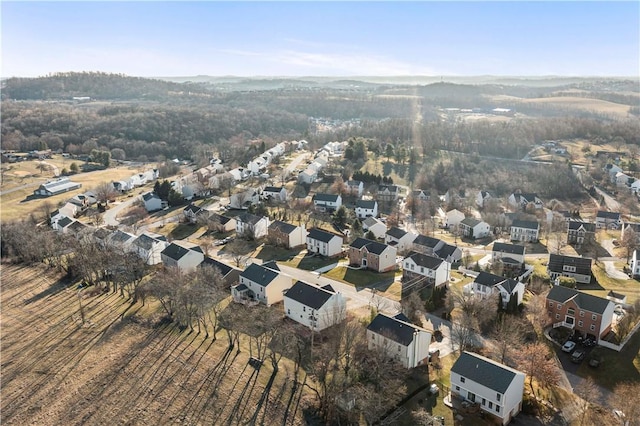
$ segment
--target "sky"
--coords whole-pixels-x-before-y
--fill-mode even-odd
[[[87,1],[57,2],[3,1],[1,5],[1,74],[3,78],[15,76],[32,77],[67,71],[100,71],[147,77],[210,76],[387,76],[424,75],[472,76],[477,75],[532,76],[550,75],[571,76],[621,76],[638,77],[640,73],[640,2],[460,2],[456,1],[372,2],[242,2],[199,1],[195,2],[91,2]]]

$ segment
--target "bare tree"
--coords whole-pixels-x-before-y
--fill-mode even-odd
[[[542,343],[533,343],[524,346],[518,355],[518,360],[519,368],[529,376],[529,384],[532,394],[535,394],[533,383],[534,378],[540,386],[548,388],[557,384],[559,379],[559,372],[556,363],[547,346]]]
[[[93,191],[95,195],[98,202],[104,204],[105,206],[111,201],[115,200],[117,194],[112,184],[107,182],[103,182],[94,188]]]
[[[468,312],[463,312],[459,321],[452,322],[450,336],[452,348],[457,347],[460,353],[467,350],[472,349],[475,345],[475,333],[474,329],[477,328],[477,322]]]
[[[517,352],[523,340],[524,327],[521,321],[515,317],[502,314],[496,323],[495,328],[491,336],[496,344],[494,346],[496,354],[496,358],[503,364],[511,364],[511,355]]]
[[[631,226],[628,226],[624,231],[624,235],[621,241],[621,246],[625,249],[626,261],[627,265],[629,262],[629,260],[634,250],[638,249],[638,236]]]
[[[597,404],[602,395],[599,387],[591,376],[587,376],[587,378],[583,380],[574,388],[574,393],[581,398],[580,407],[582,412],[581,417],[580,424],[586,425],[589,419],[590,411],[590,407]]]
[[[616,385],[611,395],[608,400],[609,404],[623,412],[625,422],[628,422],[628,426],[640,426],[640,405],[637,401],[640,394],[640,382],[636,381],[626,381]]]
[[[159,301],[162,307],[169,318],[173,318],[178,300],[179,283],[183,281],[183,275],[179,268],[175,267],[170,267],[156,273],[149,281],[145,283],[145,290]]]
[[[249,252],[250,248],[247,242],[243,240],[239,239],[235,239],[227,244],[225,250],[229,252],[234,262],[236,267],[239,267],[245,263],[249,256]]]

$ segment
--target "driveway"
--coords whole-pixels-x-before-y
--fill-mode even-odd
[[[111,207],[104,213],[103,217],[105,225],[110,226],[118,226],[119,222],[117,219],[117,215],[124,210],[128,209],[132,205],[133,205],[139,197],[133,197],[123,202],[115,202],[110,205]]]
[[[625,273],[617,269],[615,265],[614,260],[618,260],[617,258],[613,257],[611,258],[607,258],[601,259],[605,267],[606,274],[610,277],[615,279],[628,280],[629,276]],[[614,247],[612,239],[602,240],[601,246],[611,254],[614,252]],[[610,259],[615,259],[611,261]]]
[[[620,204],[610,195],[601,189],[597,187],[595,187],[596,192],[604,198],[605,203],[607,207],[610,211],[616,211],[616,212],[620,211]]]

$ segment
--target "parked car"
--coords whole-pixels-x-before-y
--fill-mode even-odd
[[[596,358],[593,358],[589,360],[589,366],[593,368],[598,368],[600,364],[600,360]]]
[[[562,347],[562,351],[565,352],[570,353],[575,349],[576,345],[576,343],[570,340],[569,339]]]
[[[577,350],[572,354],[571,359],[571,361],[575,363],[579,363],[583,360],[585,356],[585,352],[581,350]]]

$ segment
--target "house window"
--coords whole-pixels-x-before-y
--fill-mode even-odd
[[[561,305],[562,304],[558,303],[557,308],[559,311],[561,309]]]
[[[496,412],[499,413],[500,411],[500,406],[496,405]]]
[[[575,315],[575,310],[573,308],[570,308],[567,310],[567,314],[573,316]]]
[[[463,377],[460,378],[461,383],[465,383],[466,379]]]
[[[594,321],[598,318],[597,317],[594,313],[592,316],[592,320]]]
[[[490,400],[489,405],[489,409],[492,409],[493,408],[493,404]]]
[[[583,326],[583,322],[581,319],[578,323],[578,326],[581,327]]]
[[[592,324],[590,327],[591,332],[592,331],[595,331],[595,325]]]
[[[288,315],[292,314],[290,313],[290,309],[288,309],[287,312]]]
[[[501,399],[501,395],[498,393],[496,397],[496,401],[497,399],[498,403]]]
[[[306,306],[303,306],[303,312],[306,312]]]
[[[584,311],[580,311],[579,315],[581,316],[579,317],[584,317],[585,313],[584,315]]]
[[[558,314],[556,314],[555,317],[556,319],[560,319],[560,315]]]
[[[554,303],[550,301],[549,303],[549,307],[553,308],[554,304]]]
[[[460,387],[456,385],[455,387],[456,391],[460,391]]]
[[[485,406],[486,404],[486,399],[484,398],[482,398],[482,405]]]

